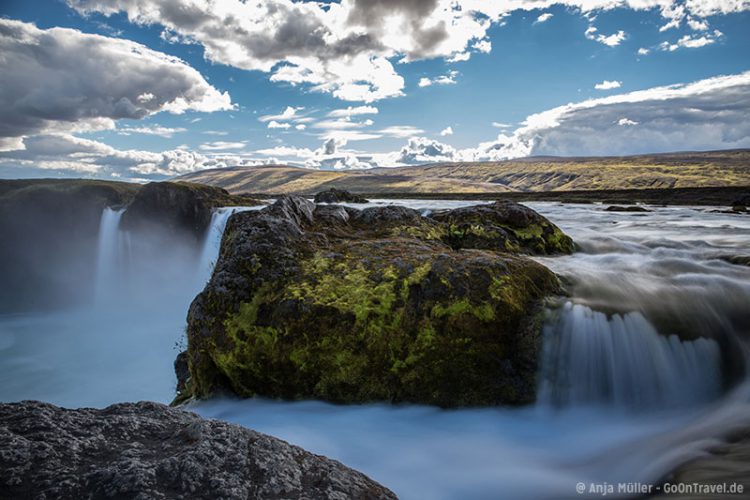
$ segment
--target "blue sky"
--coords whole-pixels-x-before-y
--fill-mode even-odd
[[[271,0],[258,12],[235,0],[177,2],[170,0],[41,0],[34,2],[6,0],[0,7],[4,23],[0,48],[11,56],[0,61],[3,115],[12,117],[0,133],[0,176],[79,176],[155,179],[203,168],[277,162],[320,168],[350,169],[446,161],[495,160],[538,154],[625,154],[694,149],[750,147],[750,29],[750,2],[745,0],[633,1],[587,0],[494,2],[425,0],[406,2],[387,0],[329,2],[329,5]]]

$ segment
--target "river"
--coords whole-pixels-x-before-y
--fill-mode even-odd
[[[648,213],[608,212],[600,205],[529,203],[574,238],[580,249],[573,255],[538,259],[560,275],[569,296],[549,302],[540,375],[539,402],[529,407],[447,410],[415,405],[374,405],[341,406],[312,401],[294,402],[216,399],[189,406],[203,416],[236,422],[338,460],[371,476],[405,498],[578,498],[576,483],[654,482],[676,464],[703,451],[733,429],[750,423],[750,385],[744,381],[745,339],[750,338],[750,268],[726,262],[726,256],[746,255],[750,248],[750,217],[712,212],[712,208],[650,207]],[[127,262],[127,239],[116,231],[117,215],[113,210],[102,216],[97,299],[92,307],[72,311],[0,317],[0,401],[38,399],[69,407],[104,406],[115,402],[147,399],[169,403],[174,393],[173,359],[183,346],[186,308],[208,278],[228,210],[216,214],[198,262],[176,264],[165,251],[164,262]],[[470,205],[476,202],[376,200],[372,203],[396,203],[427,211]],[[153,272],[176,267],[167,280]]]

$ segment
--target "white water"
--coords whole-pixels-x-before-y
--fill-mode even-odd
[[[621,315],[616,313],[610,317],[583,305],[566,302],[561,311],[555,311],[558,316],[545,327],[541,380],[538,397],[539,403],[554,406],[582,405],[595,403],[642,411],[649,408],[687,406],[711,401],[721,394],[722,386],[721,354],[719,346],[714,340],[702,338],[683,342],[675,335],[663,336],[637,311]]]
[[[254,207],[226,207],[215,209],[212,216],[206,236],[203,243],[199,260],[198,282],[199,288],[203,287],[210,277],[219,254],[223,233],[229,219],[233,214],[244,211],[262,209],[262,206]]]
[[[301,402],[212,400],[192,407],[202,415],[233,421],[282,438],[355,467],[393,489],[404,498],[579,498],[574,489],[576,481],[654,481],[674,465],[715,443],[717,438],[750,421],[748,386],[744,384],[716,400],[716,347],[710,341],[677,344],[670,334],[705,334],[720,338],[750,334],[750,269],[716,259],[719,255],[747,253],[750,246],[750,218],[685,208],[659,208],[645,216],[605,212],[597,205],[530,204],[557,223],[585,249],[572,256],[539,259],[564,277],[571,295],[571,305],[554,313],[547,329],[564,333],[572,321],[585,325],[570,336],[578,340],[581,349],[559,349],[557,358],[575,370],[546,367],[553,375],[544,400],[553,403],[524,408],[469,409],[449,411],[414,405],[337,406],[318,402]],[[128,292],[145,296],[125,308],[29,317],[4,318],[0,323],[0,401],[35,398],[70,406],[102,406],[116,401],[146,399],[169,402],[174,391],[173,361],[195,285],[212,256],[182,270],[192,283],[160,279],[161,262],[156,255],[147,270],[162,289],[137,288]],[[423,210],[476,204],[472,202],[398,201]],[[587,371],[608,376],[606,384],[569,383]],[[662,361],[621,350],[646,342]],[[625,361],[641,363],[636,371]],[[173,249],[165,249],[165,258],[171,258]]]
[[[102,211],[98,239],[96,275],[95,279],[94,298],[97,303],[103,303],[113,299],[118,286],[122,281],[122,269],[124,265],[123,258],[123,236],[119,230],[120,221],[125,208],[115,210],[106,206]]]

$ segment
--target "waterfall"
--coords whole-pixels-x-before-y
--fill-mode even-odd
[[[605,404],[634,409],[690,405],[704,403],[721,395],[722,389],[721,353],[716,341],[704,338],[688,341],[680,340],[676,335],[662,336],[640,312],[609,316],[585,306],[568,303],[558,312],[558,317],[545,327],[538,402],[543,405]]]
[[[126,208],[116,209],[105,207],[102,212],[99,229],[98,239],[96,276],[94,297],[96,303],[104,302],[112,298],[120,284],[122,259],[122,239],[119,229],[120,220]]]
[[[210,278],[219,255],[224,230],[229,219],[233,214],[244,211],[263,209],[264,206],[256,207],[226,207],[215,209],[212,215],[210,223],[201,250],[198,267],[197,282],[200,290]]]

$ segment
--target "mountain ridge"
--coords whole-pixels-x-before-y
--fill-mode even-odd
[[[407,193],[488,193],[677,188],[743,186],[750,185],[750,149],[693,152],[677,152],[623,156],[562,157],[541,156],[491,162],[445,162],[415,166],[381,167],[372,169],[339,171],[310,169],[282,164],[255,166],[236,166],[200,171],[180,176],[175,179],[223,187],[233,193],[310,194],[333,187],[356,193],[402,194]]]

